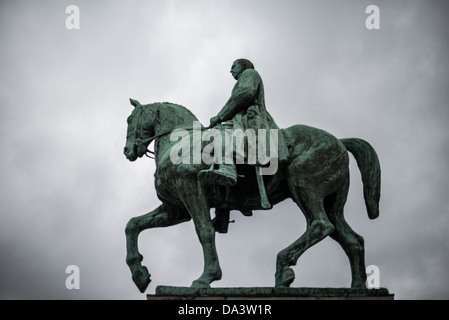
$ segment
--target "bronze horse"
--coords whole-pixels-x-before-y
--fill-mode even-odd
[[[356,138],[338,139],[325,131],[304,125],[295,125],[286,129],[282,129],[282,133],[288,137],[290,154],[287,162],[280,165],[275,175],[263,177],[269,202],[274,205],[288,198],[293,199],[305,216],[307,223],[307,228],[304,234],[277,255],[275,279],[275,286],[288,287],[296,277],[291,267],[307,249],[329,236],[341,245],[349,259],[352,273],[351,288],[366,288],[366,277],[363,238],[352,230],[344,219],[343,210],[347,198],[349,186],[349,162],[348,151],[353,154],[360,169],[363,183],[365,203],[369,218],[374,219],[379,216],[380,182],[380,165],[375,150],[365,141]],[[141,216],[132,218],[126,226],[127,255],[126,261],[131,271],[133,280],[141,292],[145,291],[151,280],[147,268],[141,264],[143,258],[138,250],[137,241],[139,233],[145,229],[171,226],[193,219],[196,231],[203,249],[204,261],[204,269],[200,277],[192,283],[192,287],[210,287],[210,283],[221,279],[222,274],[215,246],[215,229],[210,214],[210,208],[219,208],[223,210],[237,210],[247,213],[253,210],[262,210],[254,172],[245,165],[238,165],[239,174],[244,174],[235,187],[204,186],[198,178],[199,171],[209,167],[205,164],[174,164],[170,158],[170,150],[178,142],[170,141],[170,133],[177,128],[188,128],[197,118],[187,109],[179,105],[168,103],[158,103],[142,105],[137,101],[130,99],[134,109],[128,120],[127,140],[124,152],[128,160],[133,161],[147,154],[150,142],[154,141],[154,156],[156,163],[155,186],[158,197],[163,203],[154,210]]]

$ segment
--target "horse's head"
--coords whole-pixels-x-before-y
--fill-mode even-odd
[[[127,123],[128,121],[127,138],[124,153],[128,160],[134,161],[146,154],[148,146],[151,142],[151,137],[155,136],[154,123],[154,112],[149,105],[142,105],[136,100],[130,99],[131,104],[134,106],[134,110],[128,118]]]

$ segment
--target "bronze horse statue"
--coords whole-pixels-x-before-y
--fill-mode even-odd
[[[280,165],[276,174],[263,176],[267,196],[270,203],[274,205],[288,198],[292,198],[306,217],[307,228],[304,234],[277,255],[275,279],[275,287],[289,287],[295,277],[292,267],[307,249],[329,236],[341,245],[349,259],[352,276],[351,288],[366,288],[366,277],[363,238],[352,230],[344,218],[343,209],[347,198],[349,186],[349,162],[348,151],[354,155],[361,173],[366,207],[369,218],[374,219],[379,216],[380,182],[380,165],[376,152],[366,141],[354,138],[346,139],[338,139],[326,131],[303,125],[294,125],[281,131],[288,137],[290,154],[288,161]],[[177,142],[170,141],[170,133],[177,128],[191,128],[193,122],[199,120],[187,109],[179,105],[164,102],[145,105],[131,99],[134,109],[128,119],[128,127],[126,145],[123,151],[129,161],[133,161],[149,153],[148,146],[154,140],[154,157],[156,162],[155,189],[162,204],[149,213],[131,219],[126,226],[127,257],[126,261],[131,271],[133,280],[141,292],[145,291],[150,282],[150,275],[147,268],[141,264],[143,257],[138,250],[138,236],[141,231],[151,228],[172,226],[193,219],[198,237],[203,249],[204,261],[204,268],[200,277],[192,283],[192,287],[209,287],[212,282],[221,279],[222,274],[215,244],[215,227],[210,215],[210,208],[225,210],[238,210],[247,214],[253,210],[263,210],[258,192],[254,170],[248,170],[248,165],[238,165],[239,174],[243,174],[235,187],[204,186],[198,178],[199,171],[208,168],[207,164],[174,164],[170,158],[170,151]]]

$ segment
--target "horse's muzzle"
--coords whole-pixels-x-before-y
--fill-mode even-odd
[[[128,160],[133,161],[137,160],[138,156],[137,158],[136,148],[128,148],[126,145],[124,148],[124,154]]]

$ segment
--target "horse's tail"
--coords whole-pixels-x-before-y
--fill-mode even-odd
[[[379,216],[380,184],[381,186],[381,172],[379,159],[373,147],[367,142],[361,139],[353,138],[346,139],[339,139],[350,153],[351,152],[356,160],[358,166],[361,172],[364,194],[365,203],[369,218],[374,219]]]

